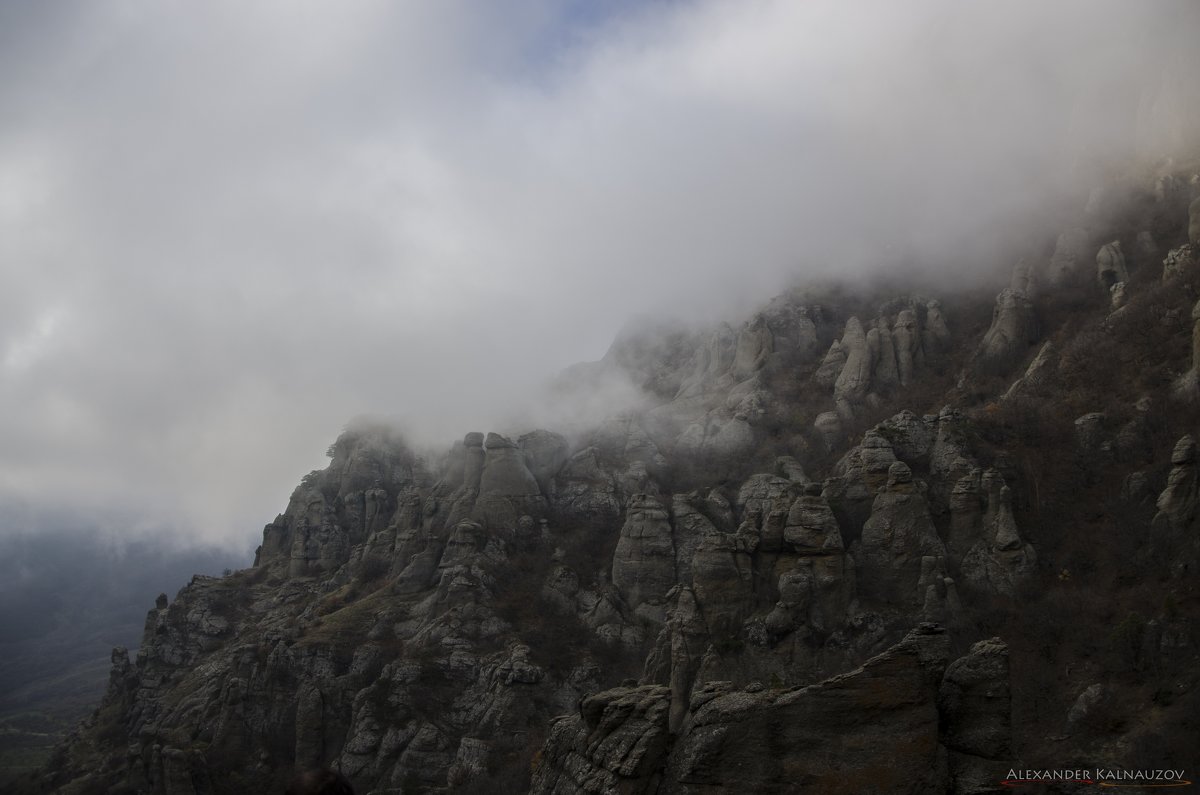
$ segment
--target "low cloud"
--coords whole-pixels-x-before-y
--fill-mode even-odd
[[[1133,154],[1162,153],[1197,140],[1196,7],[1187,2],[835,2],[487,3],[292,2],[175,4],[117,1],[6,5],[0,14],[0,381],[0,500],[177,532],[181,537],[242,543],[276,512],[351,415],[397,416],[418,440],[441,444],[538,404],[546,379],[574,361],[599,358],[627,317],[646,314],[699,320],[732,316],[800,276],[868,275],[901,262],[964,283],[992,267],[997,239],[1064,194],[1086,190],[1097,166]]]

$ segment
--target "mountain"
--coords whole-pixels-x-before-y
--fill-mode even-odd
[[[579,434],[470,432],[440,456],[421,456],[387,425],[354,424],[331,446],[329,467],[304,477],[284,511],[265,527],[253,567],[221,577],[200,577],[149,612],[137,657],[115,648],[107,693],[98,709],[24,786],[30,792],[187,794],[280,791],[296,770],[332,765],[366,793],[979,793],[1012,791],[1001,782],[1041,768],[1179,768],[1200,745],[1196,574],[1200,561],[1200,302],[1200,182],[1193,162],[1143,177],[1115,178],[1078,207],[1013,243],[1026,251],[1007,279],[980,292],[947,285],[798,287],[774,298],[742,323],[695,330],[652,323],[630,327],[601,362],[574,367],[556,394],[566,401],[617,374],[643,388],[646,402]]]

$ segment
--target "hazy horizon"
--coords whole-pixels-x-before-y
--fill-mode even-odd
[[[37,532],[39,524],[99,527],[130,539],[166,533],[181,544],[249,547],[348,420],[362,414],[397,418],[421,444],[445,444],[537,403],[545,380],[575,362],[599,359],[625,321],[637,315],[702,320],[735,316],[798,278],[868,278],[902,261],[955,285],[970,285],[995,268],[995,240],[1067,196],[1087,191],[1106,167],[1170,151],[1197,131],[1200,83],[1185,83],[1200,55],[1185,43],[1198,9],[1181,0],[979,4],[859,2],[524,2],[175,4],[77,1],[0,5],[0,436],[1,532]]]

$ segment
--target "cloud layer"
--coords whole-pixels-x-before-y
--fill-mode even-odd
[[[574,361],[597,358],[632,314],[669,314],[700,321],[737,312],[802,275],[868,275],[902,260],[964,282],[991,267],[995,240],[1064,191],[1084,187],[1091,165],[1147,145],[1186,141],[1194,129],[1197,88],[1188,82],[1186,31],[1197,29],[1195,9],[1185,2],[792,2],[777,0],[639,3],[291,1],[189,4],[114,0],[0,6],[0,500],[40,515],[51,511],[242,545],[279,507],[350,416],[368,413],[399,417],[420,439],[443,441],[493,424],[536,398],[544,379]]]

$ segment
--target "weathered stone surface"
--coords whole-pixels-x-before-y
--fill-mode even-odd
[[[926,355],[931,357],[936,356],[947,351],[952,341],[952,336],[941,308],[941,303],[936,300],[930,300],[926,305],[925,327],[922,333],[922,344]]]
[[[936,424],[918,416],[912,412],[906,410],[900,412],[876,426],[874,432],[885,439],[891,448],[896,458],[910,464],[927,461],[929,453],[936,436]]]
[[[704,502],[696,491],[691,493],[674,495],[671,509],[673,530],[675,582],[689,586],[692,582],[692,559],[703,537],[717,533],[718,530],[703,512]]]
[[[694,352],[690,373],[684,378],[676,395],[676,399],[694,397],[731,385],[733,380],[729,373],[735,357],[737,345],[737,338],[732,328],[723,322],[709,336],[705,342]]]
[[[831,451],[843,440],[843,428],[842,421],[837,412],[828,411],[818,414],[814,421],[813,426],[825,446],[826,451]]]
[[[987,509],[984,519],[985,539],[977,542],[962,560],[961,569],[963,577],[977,587],[1008,597],[1014,597],[1022,584],[1031,580],[1036,571],[1037,556],[1033,547],[1022,540],[1012,513],[1012,494],[999,472],[993,469],[984,473],[983,486],[987,496]]]
[[[1028,348],[1038,340],[1038,326],[1033,304],[1025,295],[1006,288],[997,297],[992,323],[975,354],[971,367],[981,374],[1000,374],[1008,371],[1025,355]]]
[[[900,643],[851,672],[808,687],[780,692],[723,692],[718,687],[694,700],[691,724],[672,750],[662,793],[721,792],[789,792],[799,787],[816,792],[930,793],[944,791],[947,780],[946,760],[938,739],[937,688],[947,661],[947,638],[941,629],[928,626],[913,631]]]
[[[980,795],[1004,791],[999,782],[1006,778],[1009,767],[1015,764],[1012,760],[1011,694],[1008,647],[998,637],[974,643],[967,655],[951,663],[946,670],[938,695],[942,740],[949,752],[952,791],[957,795]]]
[[[484,464],[480,481],[480,493],[501,496],[532,497],[539,496],[541,492],[537,481],[525,463],[525,457],[513,441],[494,433],[489,433],[484,446],[485,451]]]
[[[834,384],[834,400],[846,400],[853,404],[864,398],[871,385],[872,371],[872,361],[864,330],[858,318],[852,316],[847,322],[841,342],[846,354],[846,361]]]
[[[1200,198],[1196,198],[1189,206],[1189,226],[1188,228],[1189,240],[1193,246],[1200,245]]]
[[[565,438],[560,434],[544,430],[536,430],[522,435],[517,442],[524,456],[526,466],[538,484],[540,492],[548,495],[552,488],[553,479],[567,462],[569,455],[569,447]]]
[[[893,335],[899,380],[902,385],[907,386],[913,382],[915,376],[916,366],[921,356],[921,339],[916,314],[910,309],[904,309],[897,315]]]
[[[1035,391],[1039,387],[1047,383],[1052,376],[1056,358],[1056,354],[1052,341],[1047,341],[1042,347],[1026,369],[1025,373],[1012,384],[1002,397],[1007,401],[1028,392]]]
[[[765,317],[759,313],[740,332],[738,336],[731,371],[735,380],[745,379],[761,369],[774,348],[774,339]]]
[[[784,539],[792,551],[801,554],[823,555],[844,553],[845,548],[841,534],[832,510],[825,498],[818,493],[814,495],[806,493],[796,499],[789,510],[784,531]]]
[[[1090,236],[1086,229],[1074,228],[1064,232],[1058,237],[1055,249],[1050,261],[1047,273],[1047,283],[1054,288],[1074,281],[1090,255],[1089,250]]]
[[[1101,287],[1108,291],[1118,283],[1128,282],[1129,276],[1126,260],[1119,241],[1111,241],[1100,248],[1096,256],[1097,272],[1097,278]]]
[[[754,571],[753,554],[757,547],[757,538],[741,533],[721,533],[703,537],[692,559],[693,592],[712,637],[725,639],[736,637],[753,604]]]
[[[745,517],[749,512],[756,511],[763,515],[777,509],[787,510],[800,492],[800,485],[790,479],[767,473],[760,473],[751,476],[744,482],[738,492],[735,504],[740,516]]]
[[[878,337],[878,352],[873,363],[874,381],[877,388],[885,392],[899,384],[899,373],[896,358],[894,341],[886,318],[880,318],[876,323],[875,330]]]
[[[576,795],[582,793],[614,793],[618,795],[651,795],[658,790],[661,766],[664,762],[669,739],[670,689],[662,686],[647,686],[636,688],[616,688],[587,697],[580,703],[580,715],[557,718],[553,723],[530,789],[532,795]]]
[[[555,505],[565,516],[576,520],[598,523],[616,519],[621,511],[621,497],[614,474],[601,464],[598,448],[588,447],[571,456],[556,478]]]
[[[1200,246],[1189,244],[1169,251],[1163,262],[1163,282],[1185,277],[1195,273],[1200,262]]]
[[[935,530],[925,498],[914,489],[909,468],[900,461],[890,466],[889,485],[875,499],[870,517],[863,527],[860,548],[853,553],[859,570],[859,590],[862,595],[883,604],[895,606],[919,606],[924,601],[924,590],[917,588],[921,573],[921,558],[927,556],[940,557],[945,555],[945,549]]]
[[[664,506],[652,497],[642,494],[634,497],[630,504],[613,559],[612,570],[613,583],[629,605],[635,609],[644,603],[659,605],[664,603],[668,592],[676,583],[675,551],[668,513]]]
[[[1196,516],[1198,499],[1200,499],[1200,480],[1197,475],[1197,443],[1191,435],[1185,435],[1176,443],[1171,456],[1172,469],[1169,475],[1166,487],[1159,496],[1156,503],[1158,510],[1153,522],[1156,538],[1161,541],[1169,541],[1189,527]]]
[[[843,370],[848,354],[840,341],[835,340],[831,345],[822,362],[814,375],[814,381],[820,386],[827,388],[832,388]]]

